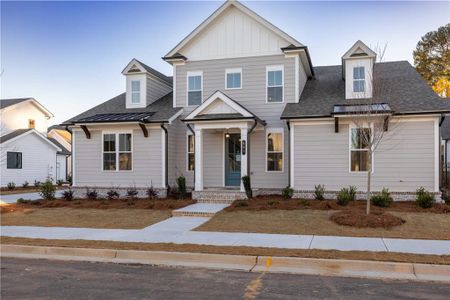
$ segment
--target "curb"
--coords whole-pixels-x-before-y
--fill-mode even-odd
[[[438,265],[407,263],[385,262],[349,260],[302,258],[286,257],[270,257],[270,267],[266,266],[269,256],[255,256],[177,252],[149,251],[102,249],[32,246],[3,244],[0,248],[1,257],[7,257],[37,259],[47,259],[73,261],[108,262],[113,263],[130,263],[169,266],[177,266],[255,272],[284,273],[296,274],[330,276],[351,277],[359,277],[375,279],[393,279],[402,280],[450,282],[450,265]]]

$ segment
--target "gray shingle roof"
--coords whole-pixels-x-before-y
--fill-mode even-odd
[[[53,138],[48,138],[50,141],[60,148],[61,148],[62,151],[58,151],[57,154],[70,155],[71,155],[71,152],[55,139]]]
[[[78,122],[83,119],[97,115],[102,114],[134,113],[153,113],[147,120],[147,122],[154,123],[166,122],[174,115],[182,109],[180,108],[173,108],[173,94],[171,92],[164,96],[144,108],[126,108],[126,94],[123,93],[80,114],[64,122],[63,125],[69,125]]]
[[[5,135],[0,137],[0,143],[3,143],[14,138],[23,134],[33,129],[29,128],[26,128],[28,129],[18,129],[11,132]]]
[[[376,94],[374,94],[374,99],[365,101],[368,103],[375,101],[381,103],[387,103],[396,114],[416,114],[434,112],[445,112],[450,113],[450,101],[442,99],[436,94],[432,90],[426,83],[415,69],[406,61],[399,61],[395,62],[376,63],[374,69],[374,77]],[[282,118],[302,118],[325,117],[331,116],[334,105],[342,105],[365,102],[361,99],[349,100],[345,100],[345,83],[342,77],[342,67],[339,65],[335,66],[314,67],[315,79],[308,80],[302,93],[299,103],[291,103],[287,104],[282,114]]]
[[[6,108],[6,107],[17,104],[21,102],[26,101],[32,98],[29,97],[27,98],[23,98],[5,99],[0,99],[0,109]]]
[[[164,81],[165,81],[171,85],[173,84],[173,77],[171,77],[167,76],[152,68],[147,65],[136,59],[134,59],[142,65],[147,72],[159,78]]]

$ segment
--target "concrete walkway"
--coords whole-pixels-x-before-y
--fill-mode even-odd
[[[21,199],[30,200],[37,200],[42,199],[38,192],[34,192],[32,193],[22,193],[18,194],[0,195],[0,203],[16,203],[18,199],[23,198]],[[63,194],[64,190],[58,190],[54,193],[57,198],[62,197],[62,192]]]
[[[399,252],[406,253],[444,255],[450,255],[450,241],[442,240],[429,240],[407,239],[348,237],[330,236],[273,234],[245,233],[209,232],[191,231],[210,219],[205,217],[172,217],[161,222],[145,228],[133,230],[121,229],[102,229],[80,228],[48,227],[14,226],[4,226],[0,228],[2,236],[49,239],[70,239],[99,240],[127,242],[163,243],[212,245],[221,246],[238,246],[296,249],[331,249],[345,251]]]

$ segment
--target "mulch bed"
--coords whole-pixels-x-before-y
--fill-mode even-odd
[[[3,213],[17,211],[21,211],[27,209],[66,207],[81,209],[83,208],[100,209],[152,209],[156,210],[175,209],[181,208],[196,202],[189,198],[183,199],[178,199],[168,198],[166,199],[116,199],[112,200],[104,199],[91,200],[87,199],[75,199],[71,201],[67,201],[62,199],[48,200],[39,200],[26,203],[19,203],[0,206],[0,212]]]
[[[363,210],[351,209],[347,209],[342,211],[337,212],[330,216],[330,220],[340,225],[362,228],[391,228],[395,226],[399,226],[405,223],[405,220],[399,217],[393,215],[389,213],[377,211],[375,212],[371,212],[368,216]]]
[[[362,211],[366,206],[366,200],[351,201],[347,206],[339,206],[335,200],[321,200],[285,199],[279,195],[265,195],[255,197],[249,200],[240,200],[233,202],[233,204],[224,210],[231,212],[232,211],[246,210],[249,211],[274,210],[294,210],[303,209],[326,210],[361,209]],[[434,204],[431,208],[425,209],[420,207],[413,201],[406,201],[402,202],[393,202],[389,208],[383,208],[371,205],[371,211],[376,212],[394,211],[403,212],[422,212],[446,214],[450,212],[450,205],[438,203]]]

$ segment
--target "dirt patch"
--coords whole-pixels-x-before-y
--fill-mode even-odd
[[[317,200],[293,199],[285,199],[279,195],[266,195],[255,197],[249,200],[240,200],[233,202],[231,206],[227,207],[224,211],[252,211],[275,210],[305,210],[309,209],[316,210],[341,210],[345,208],[352,209],[365,209],[366,205],[366,201],[352,201],[345,207],[338,205],[335,200],[325,200],[321,201]],[[394,202],[390,207],[386,208],[377,207],[373,205],[371,207],[373,212],[382,212],[391,211],[402,212],[433,213],[446,214],[450,213],[450,205],[438,203],[434,204],[431,208],[424,209],[416,205],[416,203],[412,201],[407,201],[403,202]]]
[[[62,199],[48,200],[42,200],[32,201],[25,203],[20,203],[12,204],[2,207],[1,214],[25,209],[54,208],[58,208],[65,207],[69,208],[86,209],[141,209],[164,210],[171,210],[181,208],[191,204],[196,203],[191,199],[182,199],[184,200],[170,199],[117,199],[113,200],[101,199],[97,200],[79,199],[75,199],[71,201],[67,201]]]
[[[0,244],[36,245],[41,246],[71,247],[106,249],[129,250],[156,251],[189,252],[200,253],[230,254],[239,255],[274,256],[314,258],[333,259],[348,259],[361,260],[384,261],[435,264],[450,264],[450,256],[442,255],[425,255],[401,253],[385,252],[350,251],[292,249],[283,249],[256,247],[230,246],[215,246],[184,244],[158,243],[153,244],[147,243],[100,241],[76,240],[52,240],[23,238],[3,237],[0,237]]]
[[[387,228],[387,229],[404,224],[405,220],[397,216],[384,212],[373,212],[368,215],[362,210],[343,210],[335,213],[330,216],[330,220],[331,220],[340,225],[362,228]]]

